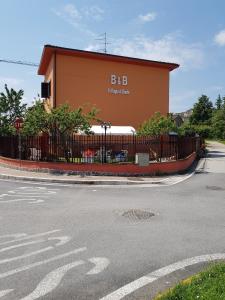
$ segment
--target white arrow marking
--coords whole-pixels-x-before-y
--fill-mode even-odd
[[[48,195],[40,194],[30,194],[32,195],[29,194],[25,195],[27,194],[18,193],[16,194],[18,198],[18,196],[27,197],[33,198],[42,197],[50,197]],[[15,195],[6,195],[9,197],[15,197]]]
[[[206,255],[198,256],[183,260],[167,266],[152,272],[122,287],[108,295],[100,299],[101,300],[119,300],[132,293],[140,288],[157,280],[171,273],[184,268],[188,266],[203,262],[207,262],[216,260],[220,260],[225,259],[225,253],[220,253],[218,254]]]
[[[37,200],[34,201],[28,203],[32,204],[36,204],[45,202],[45,200],[39,200],[41,199]]]
[[[57,192],[49,191],[42,191],[44,192],[40,191],[28,192],[21,192],[19,191],[15,194],[24,195],[32,195],[30,196],[34,195],[38,195],[49,194],[54,194]],[[15,196],[13,195],[7,195],[10,196]]]
[[[18,238],[23,237],[28,235],[24,233],[20,233],[18,234],[8,234],[0,236],[0,240],[1,239],[12,237]]]
[[[5,278],[9,276],[11,276],[20,272],[22,272],[33,268],[50,262],[61,259],[62,258],[75,254],[79,253],[80,252],[86,251],[88,249],[85,247],[81,248],[79,248],[72,251],[68,252],[64,254],[58,255],[54,257],[41,261],[36,262],[32,264],[23,266],[23,267],[12,270],[9,271],[4,273],[0,273],[0,279]]]
[[[62,236],[60,237],[52,237],[47,239],[50,240],[61,240],[57,243],[56,244],[57,248],[59,246],[61,246],[67,243],[71,240],[71,237],[67,236]]]
[[[27,296],[21,299],[22,300],[34,300],[44,296],[49,293],[53,291],[60,283],[65,274],[71,269],[75,267],[79,266],[85,263],[84,261],[80,260],[81,261],[76,261],[72,263],[60,267],[46,275],[44,279],[41,281],[33,292]]]
[[[29,239],[43,236],[52,234],[53,233],[61,231],[62,230],[56,229],[58,230],[54,230],[45,232],[38,234],[30,235],[23,237],[13,240],[0,243],[0,245],[3,245],[12,243],[25,240]]]
[[[52,189],[48,189],[50,188],[47,189],[46,187],[33,187],[35,188],[29,187],[19,187],[19,189],[23,189],[34,190],[38,189],[43,190],[57,191],[60,189],[54,189],[56,188]]]
[[[101,257],[93,257],[95,258],[87,259],[94,264],[95,264],[95,267],[90,270],[87,274],[88,275],[92,275],[97,274],[101,272],[105,269],[107,268],[110,263],[110,262],[107,258]]]
[[[0,253],[13,249],[29,245],[39,243],[44,242],[44,240],[35,240],[37,241],[32,241],[28,242],[15,245],[7,247],[0,249]]]
[[[0,198],[4,197],[9,195],[7,194],[1,194],[0,197]]]
[[[2,264],[17,260],[18,260],[32,256],[34,256],[41,253],[51,250],[55,249],[53,248],[55,247],[50,246],[48,247],[47,247],[37,251],[31,252],[30,253],[19,256],[6,259],[0,260],[0,264]]]
[[[36,201],[38,201],[38,199],[33,199],[33,197],[29,196],[30,197],[25,199],[23,198],[19,199],[7,200],[0,201],[0,203],[11,203],[25,201],[33,201],[31,200]],[[42,201],[44,201],[43,199]]]
[[[13,289],[6,289],[8,290],[4,290],[0,291],[0,298],[3,297],[13,291]]]

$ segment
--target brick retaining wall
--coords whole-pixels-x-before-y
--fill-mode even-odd
[[[133,164],[126,163],[116,164],[79,164],[55,162],[48,162],[20,160],[2,157],[0,157],[0,164],[8,167],[18,169],[30,171],[43,172],[58,172],[76,174],[101,175],[124,176],[147,176],[167,174],[171,174],[183,172],[190,168],[196,158],[196,154],[194,151],[191,155],[184,159],[174,161],[151,163],[147,166],[143,167]]]

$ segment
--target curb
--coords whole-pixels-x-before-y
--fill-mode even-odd
[[[55,178],[35,177],[10,175],[4,174],[0,174],[0,179],[8,180],[23,181],[36,182],[57,183],[63,184],[82,185],[137,185],[144,185],[165,185],[165,184],[164,180],[150,181],[142,181],[128,180],[124,181],[118,180],[103,180],[95,179],[97,180],[89,179],[83,180],[60,178],[59,179]],[[184,172],[181,173],[183,174],[190,174],[190,172],[194,174],[203,172],[205,166],[206,160],[206,158],[202,158],[198,162],[194,162],[190,168]],[[96,176],[96,178],[102,177],[100,176]],[[136,178],[140,178],[142,176],[140,176]],[[175,174],[174,174],[170,176],[176,175]],[[180,173],[176,174],[177,175]]]
[[[16,176],[12,175],[0,174],[0,179],[8,180],[23,181],[37,182],[58,183],[65,184],[94,185],[140,185],[159,184],[163,184],[163,181],[154,181],[156,182],[150,181],[141,182],[139,181],[129,181],[109,180],[110,181],[104,180],[84,180],[86,181],[81,180],[77,180],[59,179],[44,178],[42,177],[38,178],[34,177]]]
[[[200,159],[198,163],[196,168],[195,173],[201,173],[205,172],[206,163],[208,155],[207,156],[207,152],[205,157]]]

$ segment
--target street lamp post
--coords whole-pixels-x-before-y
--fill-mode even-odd
[[[20,131],[23,125],[23,119],[21,118],[16,118],[15,123],[14,125],[17,131],[18,137],[18,144],[19,154],[20,166],[21,166],[22,150],[21,135]]]
[[[0,137],[2,133],[2,129],[3,121],[0,117]],[[2,148],[0,148],[0,155],[2,155]]]
[[[105,129],[104,130],[104,147],[103,158],[103,162],[105,163],[107,162],[106,155],[106,135],[107,129],[111,128],[111,123],[109,122],[102,122],[101,124],[101,128]]]

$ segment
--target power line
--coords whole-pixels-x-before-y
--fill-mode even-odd
[[[0,62],[7,63],[16,64],[29,66],[38,67],[39,65],[35,63],[31,62],[16,60],[10,60],[4,59],[0,59]]]

